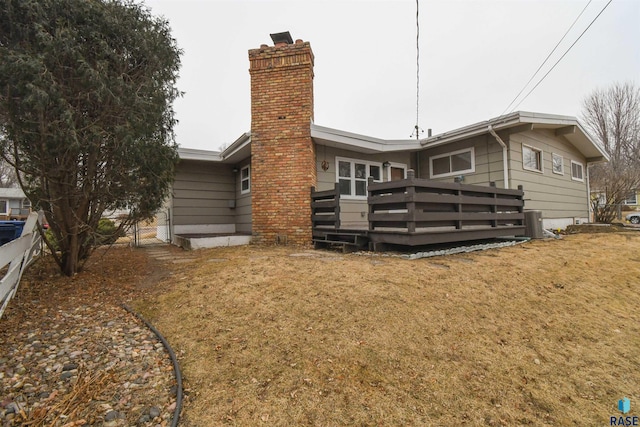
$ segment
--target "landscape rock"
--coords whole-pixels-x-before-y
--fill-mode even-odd
[[[89,388],[92,394],[83,396],[88,402],[76,412],[74,418],[58,417],[55,426],[103,425],[116,427],[133,425],[152,426],[154,418],[170,419],[173,414],[169,408],[175,408],[175,380],[171,361],[161,342],[141,321],[121,307],[83,304],[70,309],[44,313],[39,322],[35,319],[27,321],[16,331],[4,331],[0,344],[0,369],[2,386],[0,390],[0,427],[12,427],[26,424],[21,411],[26,408],[48,411],[45,425],[50,425],[60,413],[54,408],[87,381],[93,380],[96,384]],[[140,408],[150,408],[147,414],[140,416]]]

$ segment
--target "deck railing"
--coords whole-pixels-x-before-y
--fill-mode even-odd
[[[42,248],[40,235],[36,227],[41,220],[41,216],[36,212],[32,212],[27,219],[20,237],[5,244],[0,247],[0,268],[6,271],[4,275],[0,280],[0,319],[8,303],[15,294],[17,290],[22,276],[25,270],[40,253]]]
[[[332,190],[320,191],[315,191],[315,187],[311,187],[311,196],[312,224],[314,234],[319,230],[338,230],[340,227],[340,196],[339,185],[337,182]]]
[[[501,189],[491,186],[468,185],[457,183],[448,183],[424,179],[417,179],[410,169],[407,179],[378,183],[374,183],[371,178],[368,183],[369,235],[373,241],[399,244],[416,245],[498,237],[505,235],[524,235],[524,193],[520,185],[517,190]]]

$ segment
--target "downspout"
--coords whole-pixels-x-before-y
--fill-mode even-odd
[[[488,125],[488,130],[490,133],[502,147],[503,169],[503,175],[505,190],[510,188],[508,176],[508,151],[507,146],[497,133],[493,129],[492,125]]]
[[[588,214],[588,223],[595,222],[595,217],[591,200],[590,176],[589,173],[589,163],[585,162],[585,170],[586,180],[587,192]]]

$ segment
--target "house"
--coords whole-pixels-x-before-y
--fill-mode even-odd
[[[640,207],[640,189],[636,189],[626,198],[624,202],[623,202],[626,208],[623,210],[638,210]]]
[[[24,193],[21,188],[0,188],[0,220],[25,220],[31,211],[31,203]]]
[[[615,218],[621,220],[625,217],[625,212],[637,211],[640,210],[640,189],[632,190],[621,203],[613,206],[612,208],[615,209]],[[607,204],[607,192],[592,187],[590,193],[591,197],[592,219],[596,216],[594,210],[600,209],[604,209]]]
[[[485,185],[491,180],[504,188],[516,188],[519,184],[525,189],[525,205],[528,210],[541,210],[545,228],[564,228],[568,225],[589,221],[589,199],[588,164],[597,162],[608,161],[608,155],[591,138],[574,117],[524,112],[516,112],[507,115],[432,137],[423,141],[423,176],[433,179],[440,179],[455,174],[463,175],[466,183]],[[464,162],[458,160],[459,168],[467,169],[449,172],[439,159],[467,155]]]
[[[316,125],[314,121],[313,90],[313,72],[314,56],[309,42],[293,41],[289,33],[273,34],[274,46],[265,45],[249,51],[251,83],[251,131],[242,135],[221,152],[187,149],[179,149],[180,160],[169,206],[171,213],[172,234],[174,243],[185,244],[180,235],[206,234],[212,241],[206,244],[282,243],[311,244],[312,232],[310,187],[320,191],[338,188],[340,202],[340,227],[344,229],[368,229],[367,179],[371,176],[375,183],[405,179],[410,169],[416,178],[510,189],[524,188],[525,208],[542,211],[544,226],[556,228],[579,222],[587,222],[589,217],[587,164],[608,160],[606,153],[594,142],[574,117],[524,112],[516,112],[421,140],[386,140]]]

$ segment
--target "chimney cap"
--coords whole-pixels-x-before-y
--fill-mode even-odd
[[[270,36],[272,40],[275,45],[282,44],[293,44],[293,40],[291,35],[290,35],[289,31],[284,32],[271,34],[270,35]]]

